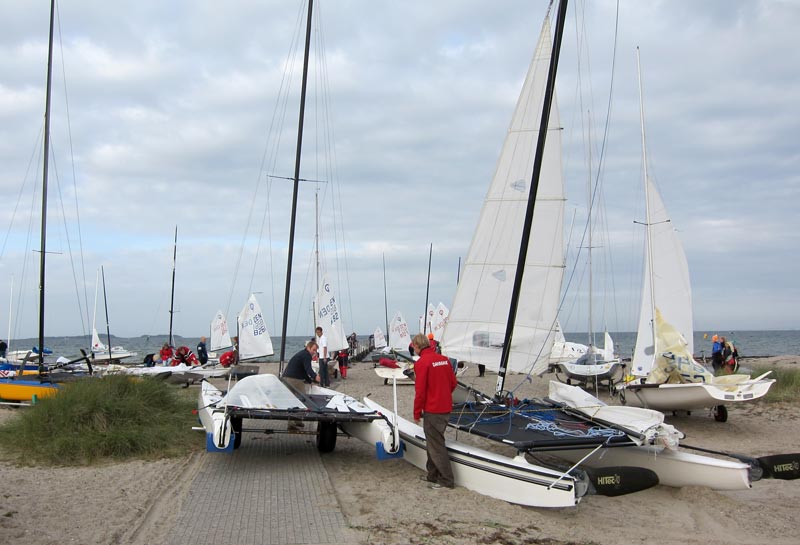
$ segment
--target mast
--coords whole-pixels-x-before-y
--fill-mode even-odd
[[[171,298],[169,314],[170,314],[169,327],[169,333],[168,338],[170,347],[174,346],[173,337],[173,326],[174,304],[175,285],[176,265],[177,241],[177,234],[178,228],[176,224],[174,237],[173,256],[172,278],[171,287]]]
[[[14,278],[12,274],[11,279],[11,285],[9,301],[8,325],[7,348],[7,355],[11,353],[11,345],[12,323],[13,299],[13,292]]]
[[[44,322],[45,312],[45,273],[46,239],[47,198],[48,186],[48,167],[50,136],[50,115],[52,72],[53,43],[54,31],[55,0],[51,0],[47,72],[44,140],[44,152],[42,195],[41,231],[40,248],[40,273],[39,296],[39,372],[43,372],[44,364],[44,336],[45,326]]]
[[[592,233],[593,229],[592,218],[592,214],[594,201],[592,187],[592,160],[591,123],[591,119],[589,114],[588,124],[589,128],[588,143],[588,177],[587,181],[588,197],[588,274],[588,332],[589,348],[588,352],[592,352],[594,347],[594,336],[592,316],[593,306],[593,288],[592,265],[592,244],[593,240]]]
[[[309,0],[308,5],[303,69],[297,140],[295,168],[293,183],[293,192],[288,250],[287,268],[285,290],[279,370],[282,372],[285,355],[287,328],[293,254],[293,249],[295,234],[299,179],[303,133],[305,103],[306,95],[308,66],[310,46],[310,39],[313,8],[313,0]]]
[[[650,294],[651,318],[651,330],[653,342],[653,358],[658,353],[656,344],[657,344],[655,317],[655,298],[653,272],[651,217],[647,162],[646,147],[646,138],[644,120],[644,114],[642,84],[640,61],[640,50],[637,45],[637,72],[639,92],[640,110],[640,117],[642,148],[643,166],[643,178],[645,194],[646,216],[645,222],[646,234],[646,254],[648,270],[648,276],[647,281],[649,285]]]
[[[424,333],[428,326],[428,310],[429,297],[430,279],[432,256],[432,242],[430,245],[429,256],[428,269],[426,287],[426,295],[424,317],[423,325],[423,329],[422,333]]]
[[[514,327],[518,307],[521,285],[524,273],[524,265],[526,260],[535,204],[542,164],[554,89],[567,5],[568,0],[561,0],[559,7],[546,87],[535,155],[530,189],[529,194],[514,282],[506,329],[499,367],[498,378],[496,386],[496,397],[500,397],[503,391],[506,371],[509,360]]]
[[[108,364],[110,365],[112,361],[111,353],[112,347],[110,332],[110,328],[108,312],[107,300],[106,287],[104,273],[104,268],[105,267],[101,266],[101,271],[103,287],[104,304],[107,334],[107,342]]]
[[[382,254],[383,268],[384,292],[384,305],[385,309],[386,331],[387,338],[388,340],[389,330],[388,307],[387,296],[386,270],[385,263],[385,254]]]

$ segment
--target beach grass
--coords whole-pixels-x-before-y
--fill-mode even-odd
[[[757,377],[768,371],[773,371],[767,378],[773,378],[777,380],[772,386],[764,399],[768,402],[792,402],[800,400],[800,369],[791,369],[769,366],[754,366],[751,372],[751,377]]]
[[[109,376],[99,379],[89,378],[66,384],[58,395],[43,399],[0,426],[0,454],[4,458],[24,464],[87,465],[109,460],[125,460],[135,458],[154,459],[177,456],[202,448],[203,442],[201,435],[191,429],[198,421],[192,413],[194,396],[158,380],[133,378],[124,376]]]

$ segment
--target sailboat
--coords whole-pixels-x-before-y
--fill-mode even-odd
[[[92,328],[92,340],[91,353],[94,361],[100,363],[117,363],[125,359],[133,357],[137,353],[128,351],[121,346],[113,346],[109,349],[100,339],[96,326],[97,305],[98,295],[97,291],[100,279],[100,271],[98,271],[96,281],[95,303]],[[105,281],[103,276],[103,285],[104,303],[106,307],[106,316],[107,314],[107,304],[105,294]],[[109,335],[109,344],[110,342],[110,333]]]
[[[550,397],[542,400],[520,400],[504,389],[506,372],[541,373],[547,365],[557,311],[558,289],[547,290],[548,283],[560,284],[561,267],[561,179],[557,108],[549,109],[553,88],[551,76],[546,83],[543,72],[554,76],[565,6],[562,2],[552,56],[549,41],[549,16],[545,21],[537,51],[528,74],[472,242],[443,337],[443,353],[485,365],[499,372],[495,395],[485,394],[460,382],[455,392],[450,425],[463,433],[481,437],[513,449],[517,456],[484,458],[460,441],[446,441],[457,484],[511,502],[542,506],[573,505],[588,491],[614,496],[647,488],[660,482],[674,486],[689,484],[682,475],[691,475],[692,483],[717,488],[747,488],[764,473],[761,462],[743,462],[727,454],[727,461],[677,450],[682,433],[664,422],[663,413],[637,407],[610,407],[578,388],[550,381]],[[401,439],[406,443],[408,461],[423,464],[424,434],[410,422],[398,418]],[[508,240],[521,241],[519,257],[508,251]],[[569,495],[555,497],[556,484],[568,484]],[[524,211],[517,192],[527,193],[529,207]],[[535,463],[544,453],[557,454],[556,458]],[[783,455],[782,459],[794,464],[798,455]],[[364,404],[382,411],[388,411],[367,399]],[[538,135],[535,158],[529,153]],[[603,485],[618,482],[619,488],[607,489]],[[529,239],[532,224],[537,240]],[[506,285],[513,274],[514,286]],[[528,194],[527,175],[532,181]]]
[[[775,381],[767,377],[769,372],[755,378],[742,374],[716,377],[693,359],[692,301],[688,265],[684,251],[659,193],[652,179],[648,176],[643,103],[639,51],[637,47],[637,62],[639,77],[640,108],[646,211],[646,243],[643,286],[636,345],[632,362],[632,378],[618,387],[621,401],[630,405],[665,411],[712,409],[715,419],[722,422],[727,420],[726,403],[748,402],[763,397]]]
[[[40,247],[39,312],[39,323],[38,330],[39,338],[38,347],[44,347],[45,290],[46,231],[49,155],[50,149],[50,111],[52,79],[53,42],[54,32],[55,0],[51,0],[46,92],[44,140],[43,146],[44,152],[43,163]],[[55,395],[60,386],[47,376],[44,360],[44,350],[40,350],[38,354],[38,375],[23,374],[24,362],[20,363],[18,375],[14,377],[0,377],[0,399],[25,402],[37,398],[41,398]]]
[[[384,380],[384,385],[388,384],[390,380],[395,379],[403,383],[413,383],[413,359],[408,352],[408,348],[411,342],[411,337],[408,325],[401,312],[397,310],[389,325],[389,336],[388,353],[381,353],[377,355],[377,364],[374,368],[375,373]]]
[[[229,452],[242,445],[243,419],[285,420],[317,422],[316,431],[307,431],[299,433],[315,433],[318,451],[330,453],[335,447],[339,426],[346,422],[368,422],[385,419],[383,415],[352,398],[330,389],[313,385],[308,392],[298,392],[274,374],[257,374],[240,379],[226,394],[204,380],[198,400],[198,415],[206,430],[207,450],[214,452]],[[279,366],[282,373],[285,359],[289,302],[290,296],[300,170],[313,5],[313,0],[309,0],[306,24],[304,57],[292,202]],[[269,337],[263,317],[254,296],[252,295],[239,317],[240,339],[240,357],[244,359],[250,354],[247,342],[252,342],[264,351]],[[385,436],[383,451],[390,455],[401,452],[397,437]],[[271,430],[273,434],[283,430]],[[269,342],[269,352],[273,348]]]

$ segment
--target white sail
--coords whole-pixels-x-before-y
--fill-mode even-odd
[[[390,324],[389,339],[389,344],[390,348],[400,350],[406,350],[411,342],[411,338],[407,324],[401,313],[398,311],[392,319]]]
[[[647,228],[650,232],[650,244],[646,245],[644,271],[644,280],[636,345],[633,357],[632,372],[638,376],[646,376],[652,369],[656,351],[662,350],[653,346],[653,311],[657,306],[666,321],[686,338],[688,353],[693,352],[693,326],[691,290],[687,260],[681,243],[674,229],[662,200],[653,182],[647,178],[647,189],[649,216]]]
[[[259,303],[252,293],[238,317],[239,339],[239,359],[243,360],[272,355],[274,352],[270,336]]]
[[[232,346],[232,342],[225,315],[220,309],[215,315],[210,326],[210,351],[216,351]]]
[[[96,352],[103,351],[107,350],[107,348],[101,341],[98,334],[96,328],[93,328],[92,333],[92,352]]]
[[[441,301],[436,307],[434,316],[432,320],[432,331],[434,335],[434,339],[437,341],[441,341],[442,336],[449,317],[449,310]]]
[[[387,342],[386,338],[379,327],[375,329],[373,336],[374,342],[374,348],[377,349],[383,348],[387,346]]]
[[[344,331],[342,320],[342,315],[339,308],[337,299],[335,296],[333,284],[329,280],[327,274],[324,274],[320,288],[315,297],[316,321],[316,327],[322,327],[323,333],[327,338],[328,350],[329,354],[349,347]]]
[[[420,331],[426,334],[433,332],[433,326],[436,312],[436,308],[429,302],[426,312],[425,323],[425,327]]]
[[[485,199],[478,224],[470,246],[442,340],[443,352],[450,357],[486,365],[491,370],[498,370],[509,310],[531,180],[551,51],[550,24],[547,17],[507,134],[492,182]],[[552,329],[556,318],[563,273],[563,218],[564,202],[561,157],[560,121],[555,96],[551,110],[531,234],[508,365],[508,371],[541,373],[546,369],[553,340]]]

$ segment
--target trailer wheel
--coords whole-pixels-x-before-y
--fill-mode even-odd
[[[232,417],[231,422],[232,430],[235,434],[234,439],[234,449],[237,449],[241,446],[242,438],[243,417]]]
[[[713,410],[715,420],[719,422],[726,422],[728,418],[728,413],[727,408],[723,405],[719,405],[714,407],[714,412]]]
[[[321,453],[325,453],[332,452],[335,448],[337,437],[337,425],[332,422],[318,422],[318,429],[316,439],[316,446]]]

